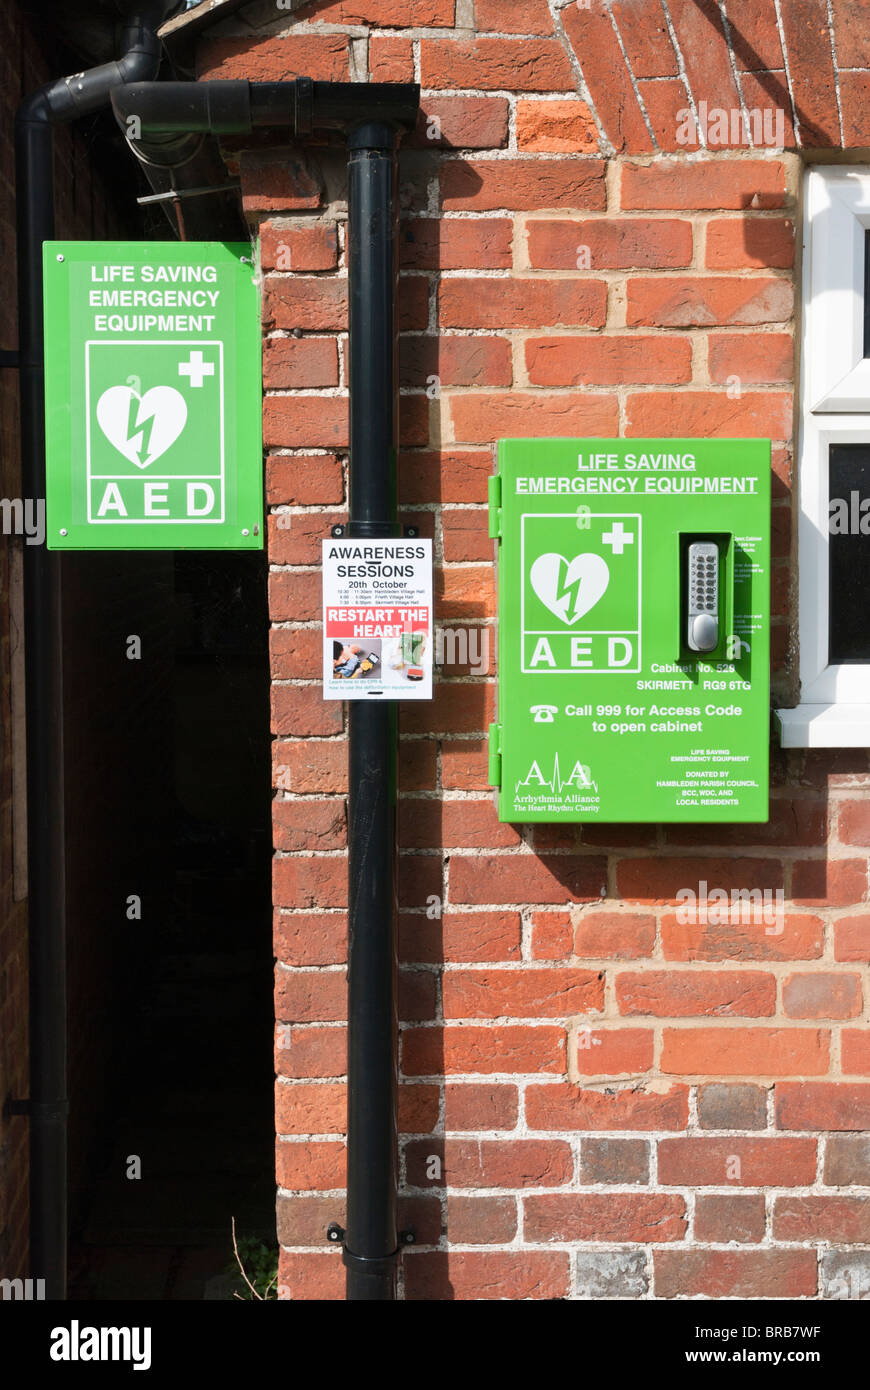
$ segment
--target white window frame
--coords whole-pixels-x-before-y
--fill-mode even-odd
[[[807,170],[804,189],[803,312],[797,482],[800,502],[798,544],[801,702],[797,708],[777,710],[784,747],[870,747],[870,663],[829,664],[829,445],[870,442],[870,359],[863,359],[865,229],[870,229],[870,168],[837,166]]]

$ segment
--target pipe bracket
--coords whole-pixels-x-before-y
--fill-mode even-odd
[[[388,1276],[392,1274],[395,1269],[400,1253],[399,1247],[389,1255],[369,1258],[356,1255],[344,1244],[342,1255],[344,1265],[360,1273]]]

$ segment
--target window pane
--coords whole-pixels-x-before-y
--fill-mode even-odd
[[[829,661],[833,664],[870,661],[870,444],[830,445],[829,456],[829,608]]]

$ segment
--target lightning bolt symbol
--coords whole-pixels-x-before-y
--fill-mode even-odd
[[[556,597],[560,600],[564,597],[569,598],[569,604],[565,619],[570,620],[576,612],[579,605],[579,591],[582,580],[582,577],[578,577],[571,585],[565,586],[560,583]],[[560,563],[560,574],[562,567]]]
[[[150,438],[152,431],[155,418],[153,411],[142,423],[142,444],[140,447],[140,461],[145,464],[148,460],[150,444]]]
[[[133,444],[137,451],[142,465],[147,462],[150,440],[155,417],[153,411],[145,420],[139,421],[137,416],[142,404],[140,397],[131,396],[128,410],[127,441]]]

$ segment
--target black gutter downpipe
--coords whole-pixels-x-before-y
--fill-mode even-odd
[[[397,702],[349,701],[348,858],[349,862],[347,1214],[343,1253],[348,1301],[394,1301],[398,1261],[397,864],[396,812]],[[397,496],[398,397],[396,359],[396,133],[389,125],[374,122],[356,126],[349,135],[348,194],[349,360],[350,411],[349,537],[377,539],[398,535]]]
[[[30,1270],[32,1278],[45,1279],[45,1298],[62,1301],[66,1288],[67,1238],[66,934],[61,589],[60,555],[37,546],[24,549],[24,588],[28,874],[30,1098],[22,1107],[30,1120]],[[29,120],[26,103],[16,121],[21,464],[23,497],[45,498],[42,243],[54,237],[53,174],[53,130],[45,119]]]
[[[62,1301],[66,1295],[67,1257],[67,1092],[66,941],[61,556],[39,545],[25,547],[24,591],[27,769],[30,1098],[13,1107],[30,1118],[30,1267],[32,1277],[45,1280],[45,1298]],[[156,31],[178,0],[139,5],[122,30],[122,59],[50,83],[26,98],[17,111],[15,128],[22,490],[24,498],[45,499],[42,242],[54,238],[53,126],[107,106],[112,85],[157,76],[161,51]]]
[[[116,116],[124,129],[133,115],[139,118],[140,136],[128,142],[151,179],[153,163],[180,168],[194,150],[198,134],[245,133],[259,126],[282,127],[299,139],[315,130],[344,129],[348,140],[349,395],[350,399],[349,536],[379,538],[398,535],[397,500],[398,389],[395,322],[397,262],[396,148],[401,130],[413,128],[419,104],[417,85],[329,83],[300,78],[283,83],[228,82],[144,84],[119,88],[111,97]],[[397,717],[396,702],[349,702],[348,951],[348,1158],[346,1231],[341,1232],[348,1301],[395,1300],[399,1249],[397,1222],[398,1162],[397,1107],[397,858],[396,813]]]

